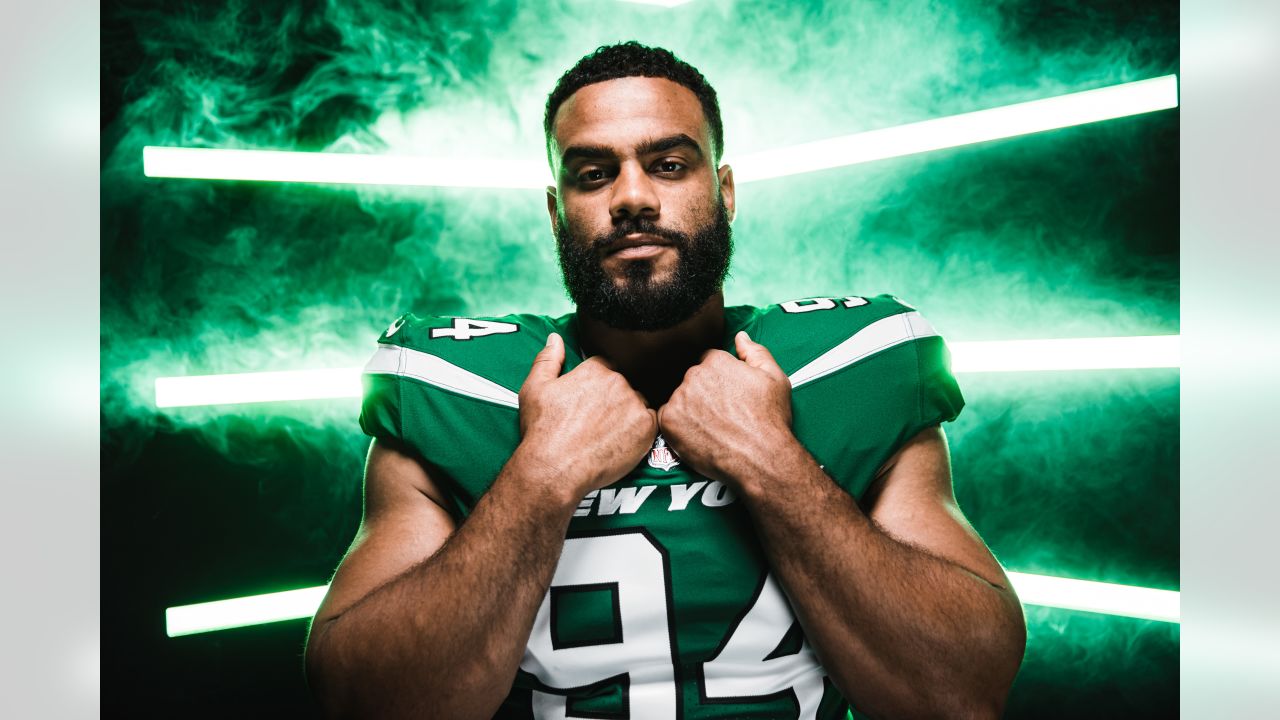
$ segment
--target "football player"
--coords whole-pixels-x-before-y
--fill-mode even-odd
[[[963,405],[942,338],[913,307],[892,296],[832,295],[762,307],[725,307],[721,287],[729,264],[735,201],[733,170],[720,162],[724,141],[716,94],[699,72],[663,49],[625,43],[600,48],[563,75],[547,101],[544,131],[555,185],[547,188],[547,206],[566,285],[578,311],[559,318],[530,315],[472,318],[402,316],[387,329],[366,369],[361,425],[374,438],[366,462],[364,520],[314,619],[306,651],[308,678],[324,710],[338,717],[735,718],[844,718],[849,711],[874,717],[993,717],[999,714],[1022,657],[1026,626],[1007,576],[955,504],[942,422],[953,420]]]

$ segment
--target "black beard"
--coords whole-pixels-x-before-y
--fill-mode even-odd
[[[671,328],[692,317],[721,286],[727,274],[732,251],[731,229],[727,209],[720,198],[713,219],[692,235],[662,228],[645,218],[634,217],[620,223],[609,233],[587,240],[573,234],[562,215],[557,228],[557,248],[566,290],[580,313],[616,329],[632,331],[655,331]],[[676,268],[667,282],[655,282],[652,277],[653,263],[648,259],[628,260],[624,283],[619,286],[603,271],[602,260],[611,247],[633,233],[652,234],[669,242],[678,254]]]

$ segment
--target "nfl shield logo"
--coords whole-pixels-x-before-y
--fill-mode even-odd
[[[650,466],[660,470],[667,471],[680,463],[679,459],[673,450],[667,446],[663,437],[658,435],[650,452],[647,461]]]

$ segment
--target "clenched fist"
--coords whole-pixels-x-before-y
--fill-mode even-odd
[[[778,443],[793,442],[790,381],[766,348],[750,339],[746,332],[739,332],[735,338],[738,358],[720,350],[709,350],[702,357],[700,363],[688,370],[681,384],[657,414],[662,436],[691,467],[706,477],[736,484],[757,460]]]
[[[574,503],[590,490],[608,485],[620,479],[638,464],[651,447],[657,432],[657,413],[647,407],[643,397],[604,358],[592,357],[565,375],[560,375],[565,353],[562,337],[553,333],[542,351],[538,353],[519,393],[519,410],[522,441],[517,451],[523,461],[531,462],[544,469],[549,482],[562,483],[572,489]]]

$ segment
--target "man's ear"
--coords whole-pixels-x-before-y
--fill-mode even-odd
[[[721,195],[728,214],[728,219],[732,222],[736,215],[736,200],[734,179],[732,168],[727,164],[720,167],[717,173],[719,178]]]
[[[546,186],[546,194],[547,208],[550,218],[553,234],[558,234],[557,192],[556,186]]]

